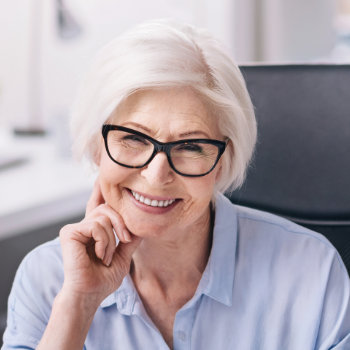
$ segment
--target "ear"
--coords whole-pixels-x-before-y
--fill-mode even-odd
[[[219,167],[215,176],[215,181],[216,183],[220,180],[222,172],[222,164],[220,160],[220,164],[219,162],[218,167]]]
[[[100,166],[101,158],[101,149],[100,147],[93,153],[92,158],[92,159],[95,165]]]
[[[102,138],[101,141],[97,143],[96,144],[94,151],[93,149],[92,159],[95,164],[99,167],[100,165],[101,160],[102,152],[104,146],[104,142]]]

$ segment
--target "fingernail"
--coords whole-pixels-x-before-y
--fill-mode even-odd
[[[112,256],[109,256],[107,259],[107,256],[104,262],[104,263],[106,266],[110,266],[112,260]]]
[[[127,242],[131,242],[132,240],[130,234],[128,230],[124,229],[123,232],[124,237]]]
[[[113,255],[111,255],[108,260],[107,262],[107,266],[110,266],[113,258]]]

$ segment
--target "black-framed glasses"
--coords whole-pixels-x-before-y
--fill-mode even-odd
[[[104,140],[107,153],[112,161],[122,166],[130,168],[141,168],[149,164],[158,152],[164,152],[172,169],[177,173],[184,176],[193,177],[203,176],[211,172],[215,167],[226,148],[227,142],[209,139],[189,139],[163,143],[156,140],[147,135],[135,130],[117,125],[105,124],[102,128],[102,133]]]

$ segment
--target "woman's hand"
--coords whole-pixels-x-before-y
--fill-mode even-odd
[[[97,308],[103,299],[119,287],[123,279],[129,272],[132,255],[141,241],[139,237],[131,234],[127,229],[121,216],[116,212],[105,202],[101,192],[99,182],[97,180],[87,206],[85,218],[81,222],[64,226],[60,232],[60,239],[63,253],[64,271],[64,282],[63,287],[60,293],[62,295],[83,298],[90,301],[91,307]],[[116,240],[114,231],[119,239],[118,245],[116,245]]]
[[[66,350],[81,349],[84,343],[92,321],[98,307],[103,299],[119,287],[123,279],[129,272],[132,255],[142,240],[130,233],[127,229],[120,215],[111,208],[104,200],[97,180],[92,194],[88,203],[85,217],[81,222],[63,227],[60,232],[60,240],[62,248],[64,271],[64,280],[63,287],[54,300],[49,321],[42,338],[37,348],[41,350],[51,349]],[[116,240],[113,229],[120,241],[116,246]]]

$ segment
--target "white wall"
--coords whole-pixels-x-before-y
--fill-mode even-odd
[[[13,0],[6,2],[0,2],[0,127],[7,120],[11,118],[20,118],[24,115],[27,115],[30,108],[31,98],[29,81],[30,63],[30,46],[32,43],[30,39],[31,28],[30,13],[31,5],[29,0]]]
[[[0,126],[7,124],[20,128],[50,127],[59,123],[59,119],[65,119],[75,95],[79,81],[88,64],[98,48],[115,36],[142,21],[153,18],[170,17],[208,28],[216,36],[226,43],[227,47],[233,51],[232,0],[147,0],[112,1],[108,0],[73,0],[65,1],[73,17],[81,28],[81,33],[74,38],[65,40],[58,36],[56,5],[56,0],[12,0],[0,2],[0,45],[1,49],[0,62]]]
[[[82,75],[96,50],[113,37],[138,23],[151,18],[170,17],[195,24],[207,28],[226,45],[229,51],[239,63],[254,61],[309,61],[319,57],[325,57],[332,49],[335,39],[334,24],[335,0],[295,0],[291,1],[271,0],[132,0],[125,1],[115,0],[65,0],[73,17],[81,28],[81,33],[74,38],[65,40],[58,35],[56,0],[13,0],[0,2],[0,126],[9,125],[21,128],[30,127],[48,127],[59,124],[61,119],[66,119]]]
[[[280,0],[235,0],[234,21],[234,50],[236,58],[240,62],[263,61],[281,62],[312,61],[329,55],[336,42],[336,35],[334,23],[335,19],[335,0],[292,0],[288,1]]]

